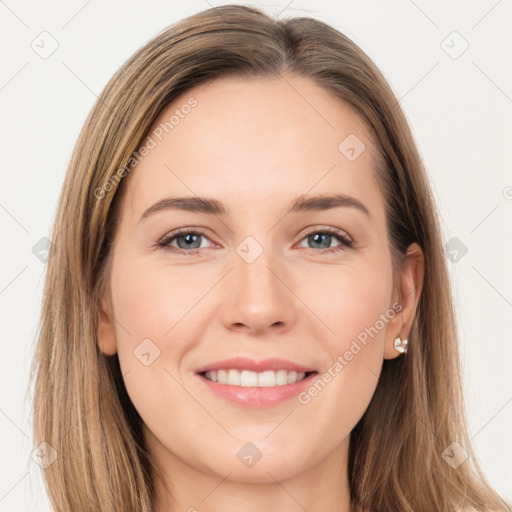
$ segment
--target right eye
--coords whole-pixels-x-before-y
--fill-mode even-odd
[[[201,242],[201,238],[209,239],[205,232],[197,228],[184,228],[168,234],[158,242],[158,246],[171,251],[183,254],[195,255],[199,249],[205,248]],[[177,246],[171,245],[176,242]]]

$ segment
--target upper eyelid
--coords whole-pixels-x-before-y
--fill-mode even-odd
[[[207,238],[216,243],[213,237],[205,230],[201,228],[191,227],[189,228],[180,228],[175,231],[171,231],[163,236],[158,243],[168,240],[174,239],[180,236],[184,236],[188,234],[198,234]]]
[[[344,229],[327,226],[320,226],[316,225],[307,229],[303,237],[313,233],[325,231],[332,235],[336,235],[347,238],[352,241],[354,240],[352,236],[347,233]]]

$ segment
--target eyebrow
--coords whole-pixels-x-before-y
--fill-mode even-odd
[[[191,196],[189,197],[169,197],[161,200],[145,210],[138,222],[139,222],[158,212],[165,210],[176,210],[223,216],[229,215],[230,211],[223,203],[215,199],[203,197]],[[311,211],[322,211],[340,207],[351,207],[357,209],[370,218],[371,216],[367,207],[357,199],[351,196],[336,194],[326,194],[307,197],[303,194],[292,201],[288,210],[286,213],[297,213]]]

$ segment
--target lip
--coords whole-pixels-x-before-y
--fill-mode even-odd
[[[196,375],[207,388],[210,391],[219,397],[239,406],[254,408],[264,408],[274,406],[290,398],[294,397],[311,384],[319,372],[315,372],[308,375],[302,380],[292,384],[278,385],[270,387],[246,387],[222,384],[208,380],[205,376],[199,373]],[[220,368],[226,368],[225,366]]]
[[[259,408],[270,407],[278,404],[297,395],[305,388],[310,385],[318,373],[315,369],[287,360],[279,358],[269,358],[258,361],[245,357],[240,356],[211,363],[196,369],[196,375],[207,388],[217,396],[243,407]],[[222,384],[208,380],[204,375],[205,371],[225,369],[247,370],[257,372],[284,370],[309,373],[303,380],[292,384],[278,385],[270,387],[246,387]]]
[[[208,364],[196,369],[196,373],[203,373],[207,371],[226,369],[248,370],[260,373],[265,371],[272,370],[276,371],[282,369],[289,371],[294,371],[307,373],[317,371],[313,368],[310,368],[284,359],[276,358],[270,358],[258,361],[245,357],[235,357]]]

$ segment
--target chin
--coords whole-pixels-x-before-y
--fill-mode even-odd
[[[252,467],[248,468],[238,463],[235,468],[229,475],[228,479],[233,482],[242,483],[270,483],[275,484],[276,480],[280,482],[288,480],[304,470],[300,463],[296,464],[277,455],[264,463],[262,459]],[[225,467],[223,467],[220,474],[223,479],[226,475]]]
[[[285,481],[310,468],[317,462],[317,457],[307,457],[305,447],[296,443],[292,445],[280,442],[274,444],[262,439],[260,443],[256,439],[253,444],[249,441],[235,442],[237,448],[226,447],[222,452],[223,456],[212,454],[209,463],[209,472],[213,472],[223,479],[229,474],[228,479],[233,482],[244,483],[275,483],[275,481]],[[213,468],[211,464],[213,459],[215,463]],[[225,456],[231,452],[233,456]],[[293,452],[293,446],[298,452]]]

